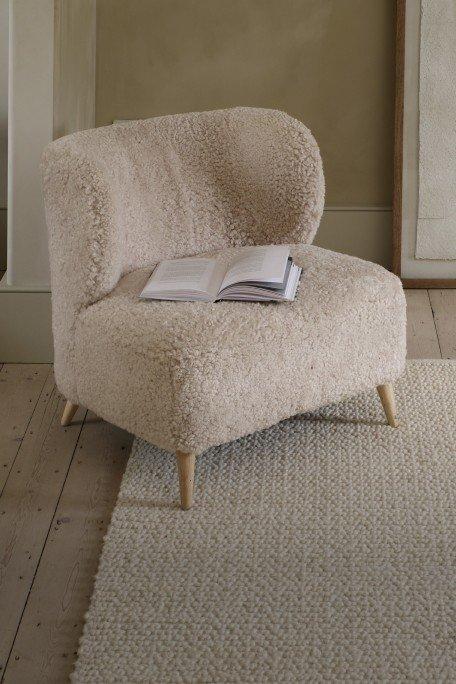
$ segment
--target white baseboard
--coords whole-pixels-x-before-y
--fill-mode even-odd
[[[51,314],[50,293],[46,291],[31,291],[26,288],[13,288],[0,283],[0,362],[9,362],[50,363],[53,358],[53,348],[51,328]],[[391,210],[386,207],[371,208],[353,207],[344,207],[336,208],[328,207],[325,211],[315,242],[319,246],[336,251],[348,253],[389,267],[391,256]]]
[[[0,285],[0,362],[25,363],[48,363],[53,361],[53,347],[51,327],[51,298],[49,292],[18,292]]]

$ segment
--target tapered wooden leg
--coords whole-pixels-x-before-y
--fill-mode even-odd
[[[389,425],[393,427],[398,427],[399,424],[396,417],[396,409],[393,386],[389,383],[388,384],[380,385],[377,388],[378,393],[382,403],[383,408],[385,412],[387,419]]]
[[[69,426],[79,406],[67,400],[63,413],[61,421],[61,426]]]
[[[190,509],[192,505],[194,481],[195,461],[195,454],[178,451],[176,453],[179,477],[181,508],[185,510]]]

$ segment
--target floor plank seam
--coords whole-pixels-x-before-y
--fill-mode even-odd
[[[427,290],[427,293],[431,310],[435,329],[441,358],[443,359],[442,347],[441,344],[439,334],[438,325],[437,327],[436,317],[429,290]]]
[[[18,622],[10,650],[6,659],[3,673],[0,680],[0,684],[4,682],[4,679],[8,670],[8,666],[12,655],[24,613],[26,609],[34,584],[36,576],[38,572],[43,555],[54,521],[55,517],[62,495],[75,455],[88,412],[87,409],[81,422],[77,438],[68,466],[62,486],[51,517],[49,527],[41,549],[41,550],[30,585]]]
[[[36,411],[36,410],[44,392],[49,375],[53,372],[53,366],[51,365],[47,374],[44,379],[43,385],[41,389],[29,418],[26,425],[21,439],[21,443],[12,461],[9,469],[4,483],[0,490],[0,499],[1,499],[17,460],[23,446],[23,442]]]

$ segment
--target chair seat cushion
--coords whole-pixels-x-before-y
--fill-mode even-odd
[[[294,261],[304,268],[298,295],[294,303],[190,302],[140,301],[138,296],[150,274],[151,268],[134,271],[125,276],[108,296],[83,310],[77,319],[75,351],[80,372],[77,389],[80,402],[104,418],[165,449],[200,453],[210,447],[242,436],[294,415],[393,380],[401,374],[405,361],[405,300],[400,280],[378,265],[309,245],[291,245]]]

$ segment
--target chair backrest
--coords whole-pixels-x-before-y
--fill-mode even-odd
[[[318,147],[308,128],[281,111],[236,107],[234,109],[166,116],[79,132],[51,143],[43,154],[42,168],[44,195],[49,233],[55,345],[68,344],[77,311],[102,297],[113,289],[123,274],[161,260],[230,246],[313,241],[322,213],[324,198],[324,179]]]

